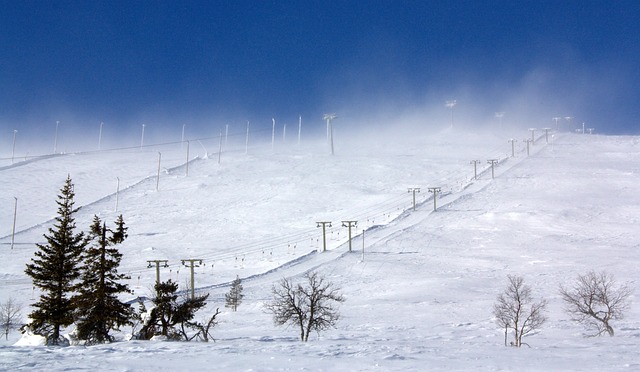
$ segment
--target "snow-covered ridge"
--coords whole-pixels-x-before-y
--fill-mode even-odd
[[[68,360],[80,361],[97,368],[102,354],[116,365],[142,371],[160,365],[171,368],[174,353],[187,352],[192,368],[205,368],[212,354],[221,369],[331,368],[336,363],[352,370],[482,369],[508,369],[517,362],[532,369],[574,369],[576,360],[584,361],[585,367],[632,368],[640,334],[637,308],[633,308],[614,339],[584,340],[580,329],[563,314],[556,286],[586,270],[601,267],[613,271],[620,280],[638,282],[637,219],[640,214],[637,192],[639,150],[637,138],[560,134],[548,146],[541,136],[528,158],[521,142],[513,159],[508,138],[452,133],[435,138],[416,138],[394,147],[345,147],[331,158],[323,147],[255,148],[246,155],[242,149],[224,151],[219,165],[216,156],[193,152],[187,177],[184,150],[178,145],[162,151],[161,178],[156,192],[158,150],[58,156],[0,170],[3,178],[1,240],[3,262],[11,263],[2,268],[2,297],[12,295],[30,303],[32,285],[20,276],[33,251],[32,242],[39,241],[55,213],[55,196],[68,172],[76,183],[79,227],[85,227],[94,213],[109,221],[114,220],[116,177],[120,178],[118,209],[129,227],[130,237],[123,246],[123,271],[131,274],[136,295],[146,296],[155,278],[155,270],[146,268],[148,259],[168,259],[172,267],[161,270],[161,277],[185,282],[188,270],[180,265],[180,258],[203,258],[206,264],[196,270],[196,287],[211,293],[211,306],[221,307],[226,284],[238,274],[246,280],[247,300],[236,313],[227,313],[214,333],[219,341],[210,345],[162,344],[131,342],[46,355],[37,350],[1,349],[7,367],[26,366],[25,358],[54,362],[63,369]],[[341,286],[348,300],[342,305],[343,318],[339,327],[307,345],[298,345],[291,330],[274,328],[260,307],[274,281],[313,269],[322,271]],[[550,321],[541,333],[530,338],[531,350],[514,350],[501,347],[502,335],[491,319],[491,306],[509,273],[523,275],[537,293],[550,299]],[[359,220],[353,252],[348,253],[342,220]],[[14,196],[18,197],[17,244],[9,251]],[[321,229],[316,227],[316,221],[333,221],[328,233],[328,252],[317,252],[322,246]],[[442,187],[437,212],[433,213],[432,186]],[[409,187],[421,187],[414,212]],[[487,159],[500,159],[493,180]],[[478,180],[473,180],[472,160],[480,160]],[[362,254],[362,230],[366,230],[364,260]],[[143,362],[150,352],[156,355],[153,362]],[[236,352],[244,355],[242,362],[233,356]]]

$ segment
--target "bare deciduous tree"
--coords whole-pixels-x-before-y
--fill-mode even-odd
[[[5,333],[6,339],[8,339],[8,335],[11,329],[18,328],[21,324],[20,325],[21,315],[21,305],[16,302],[13,298],[10,298],[4,302],[0,306],[0,324]]]
[[[566,309],[573,319],[584,325],[589,330],[593,330],[595,333],[588,335],[594,337],[607,333],[611,336],[615,335],[609,321],[622,319],[625,311],[629,306],[629,300],[632,290],[628,283],[617,286],[613,276],[605,271],[598,273],[591,271],[584,275],[579,275],[575,284],[570,288],[560,287],[560,293],[567,305]]]
[[[192,328],[197,330],[197,333],[190,339],[196,338],[200,339],[205,342],[209,342],[209,339],[215,340],[210,332],[211,328],[215,327],[218,323],[216,318],[220,313],[219,308],[216,308],[216,310],[209,319],[202,323],[198,322],[187,322],[187,325]],[[186,332],[185,335],[186,338]],[[186,339],[189,340],[189,338]]]
[[[507,336],[509,328],[514,331],[514,340],[510,345],[518,347],[522,346],[522,337],[538,330],[547,319],[544,314],[547,303],[547,301],[543,299],[533,302],[530,286],[524,284],[524,279],[521,277],[508,275],[508,285],[504,292],[499,295],[493,311],[496,321],[505,331],[505,347],[507,344]]]
[[[291,324],[299,327],[301,340],[307,342],[311,331],[318,332],[335,326],[339,318],[339,312],[333,303],[344,302],[344,298],[333,284],[328,282],[315,271],[304,275],[307,285],[299,284],[294,284],[291,280],[283,279],[276,285],[272,287],[273,300],[265,305],[266,311],[273,314],[275,325]]]

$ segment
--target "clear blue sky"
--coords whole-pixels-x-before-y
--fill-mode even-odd
[[[28,1],[0,0],[0,126],[6,133],[19,126],[48,126],[60,118],[88,126],[103,121],[123,126],[160,120],[167,125],[213,121],[270,123],[271,116],[292,121],[299,115],[320,120],[323,112],[337,111],[350,117],[381,107],[408,110],[423,106],[442,107],[447,99],[458,99],[461,114],[468,108],[483,121],[497,111],[512,113],[511,119],[551,122],[553,115],[571,115],[606,133],[640,133],[640,1],[632,1],[298,1],[79,1]]]

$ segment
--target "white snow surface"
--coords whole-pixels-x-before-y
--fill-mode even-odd
[[[44,347],[14,331],[0,341],[0,370],[107,370],[111,371],[204,370],[259,371],[589,370],[640,370],[640,305],[636,299],[640,277],[640,137],[559,133],[538,137],[529,157],[522,141],[517,143],[516,156],[511,158],[510,138],[480,130],[446,130],[429,136],[412,134],[363,140],[345,139],[337,143],[335,156],[329,155],[325,144],[310,143],[251,146],[245,155],[244,144],[229,144],[220,154],[206,154],[191,143],[187,175],[185,143],[130,149],[60,154],[0,163],[0,303],[11,297],[22,303],[24,318],[38,294],[23,271],[57,214],[56,197],[68,174],[75,184],[78,229],[87,230],[94,214],[111,223],[122,213],[130,235],[120,248],[124,255],[120,271],[132,276],[128,283],[135,293],[126,300],[150,296],[156,273],[147,260],[168,260],[169,267],[160,269],[161,280],[176,279],[184,288],[190,274],[181,259],[202,259],[204,264],[194,270],[197,292],[210,294],[207,308],[197,315],[203,319],[218,307],[223,311],[213,332],[216,342],[127,341],[127,329],[115,334],[119,342],[93,346]],[[346,299],[341,305],[337,328],[314,334],[307,343],[300,342],[297,328],[275,326],[263,307],[273,284],[284,277],[296,280],[315,269],[340,288]],[[636,288],[626,318],[614,323],[615,337],[586,338],[584,329],[567,316],[557,288],[590,270],[606,270]],[[491,315],[496,296],[505,289],[507,274],[522,275],[537,296],[548,299],[548,321],[539,332],[523,339],[530,347],[504,347],[503,333]],[[245,299],[235,313],[224,307],[224,295],[237,274],[243,281]],[[350,252],[343,220],[357,220]],[[327,251],[323,251],[322,230],[315,223],[329,220],[333,225],[327,229]],[[11,250],[15,198],[17,202],[15,242]],[[441,187],[434,213],[431,187]],[[409,188],[420,187],[415,211]],[[499,159],[493,179],[488,159]],[[480,160],[476,181],[470,160]],[[161,173],[157,180],[158,152],[161,156]]]

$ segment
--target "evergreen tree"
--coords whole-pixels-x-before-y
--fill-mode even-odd
[[[237,309],[241,302],[244,296],[242,293],[243,287],[241,283],[241,280],[238,275],[237,277],[232,283],[229,293],[225,294],[226,304],[225,302],[225,307],[231,308],[233,311],[237,311]]]
[[[118,273],[118,269],[122,255],[114,246],[123,242],[127,236],[127,231],[121,214],[116,221],[116,228],[113,232],[95,215],[89,232],[90,246],[84,251],[81,281],[79,293],[75,298],[77,323],[77,337],[90,343],[100,343],[113,341],[113,337],[108,333],[112,330],[118,330],[121,325],[131,324],[132,309],[130,305],[122,302],[118,299],[118,295],[131,292],[126,284],[121,284],[123,280],[130,279],[127,275]]]
[[[38,301],[31,305],[36,309],[29,315],[30,321],[26,326],[34,333],[45,337],[48,345],[58,345],[63,339],[60,334],[61,329],[73,323],[73,313],[74,307],[71,297],[77,289],[76,279],[80,276],[79,266],[83,251],[87,243],[83,233],[74,233],[76,227],[74,215],[80,208],[74,208],[74,187],[69,175],[57,199],[58,213],[53,228],[49,228],[49,234],[44,234],[47,244],[36,244],[38,249],[26,268],[25,273],[32,278],[34,286],[39,288],[42,292]]]
[[[181,302],[178,301],[178,284],[169,280],[166,282],[156,283],[155,287],[156,295],[152,301],[155,306],[150,312],[149,316],[146,321],[139,334],[140,339],[149,339],[156,335],[162,335],[172,339],[186,338],[185,326],[191,326],[190,322],[194,317],[196,312],[206,305],[206,301],[209,295],[197,296],[192,299],[190,297]],[[180,329],[175,327],[180,325]]]

